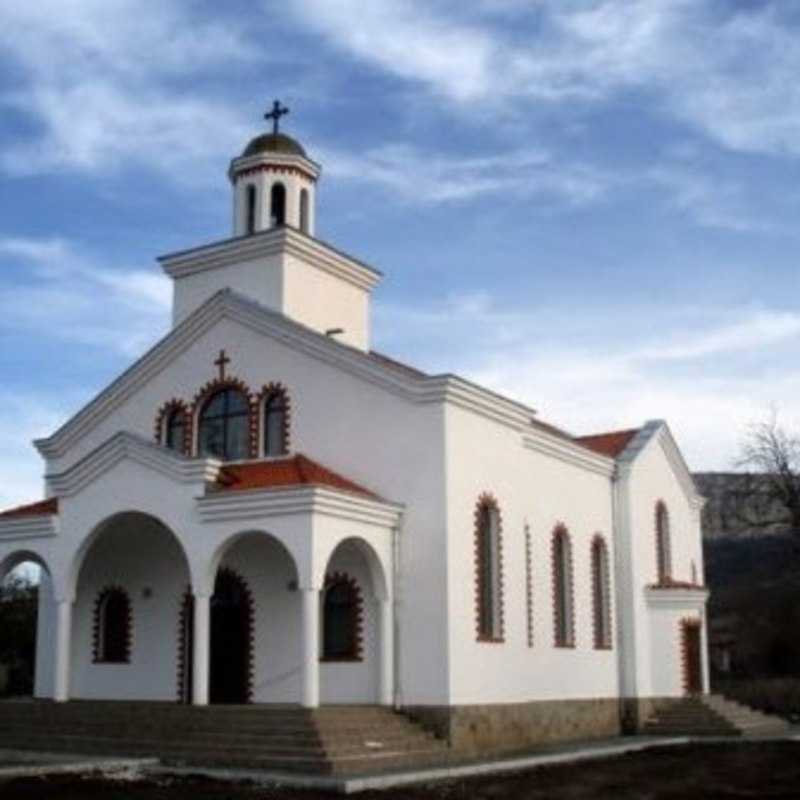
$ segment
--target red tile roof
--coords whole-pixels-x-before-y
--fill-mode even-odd
[[[217,489],[223,491],[230,491],[301,486],[321,486],[357,494],[374,499],[379,499],[376,494],[300,454],[290,458],[226,465],[220,472]]]
[[[50,515],[58,513],[58,497],[48,499],[20,506],[1,512],[0,513],[0,518],[5,519],[22,518],[31,516]]]
[[[633,438],[640,431],[637,429],[626,430],[609,432],[579,437],[576,437],[576,441],[603,455],[613,458],[617,458],[622,453]]]

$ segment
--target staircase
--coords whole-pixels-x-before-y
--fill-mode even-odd
[[[789,730],[789,723],[779,717],[765,714],[719,695],[699,695],[681,700],[657,712],[646,721],[641,732],[650,735],[713,736],[766,736],[784,733]]]
[[[263,705],[194,707],[166,703],[77,701],[61,704],[43,701],[0,702],[0,747],[93,755],[158,757],[166,764],[229,767],[322,774],[346,774],[431,765],[447,761],[448,746],[405,717],[379,706],[332,706],[309,710],[294,706]]]

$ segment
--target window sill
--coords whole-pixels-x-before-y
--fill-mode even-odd
[[[553,646],[557,649],[576,650],[576,643],[562,643],[558,642]]]
[[[476,639],[478,643],[493,644],[505,644],[505,641],[504,637],[496,637],[480,636]]]
[[[320,663],[359,663],[363,661],[362,656],[338,656],[336,657],[322,657],[319,659]]]
[[[613,650],[613,646],[609,644],[604,644],[600,645],[596,644],[594,646],[594,650],[599,651],[611,651]]]
[[[92,662],[93,664],[104,665],[130,665],[130,659],[123,660],[119,660],[99,659],[95,658]]]

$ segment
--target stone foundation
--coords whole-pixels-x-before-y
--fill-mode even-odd
[[[547,701],[513,704],[455,706],[417,706],[404,709],[407,714],[441,738],[447,740],[452,748],[465,753],[478,753],[522,750],[534,746],[548,743],[615,736],[621,734],[621,712],[619,699],[600,699]]]
[[[621,710],[621,727],[624,734],[632,735],[640,732],[647,719],[657,713],[685,699],[680,697],[650,697],[648,698],[624,698],[620,700]]]

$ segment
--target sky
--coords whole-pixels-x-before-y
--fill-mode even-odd
[[[800,314],[796,257],[800,208],[800,6],[780,0],[361,0],[204,1],[180,0],[16,0],[0,8],[0,401],[0,508],[40,497],[42,464],[29,442],[56,429],[169,329],[170,286],[153,259],[161,254],[229,236],[231,199],[226,165],[266,124],[261,115],[279,97],[292,111],[282,122],[324,169],[317,196],[317,235],[385,272],[373,304],[373,347],[432,372],[455,372],[532,405],[543,419],[578,433],[638,426],[650,418],[667,419],[692,469],[727,469],[734,464],[748,425],[776,409],[784,425],[798,425]]]

